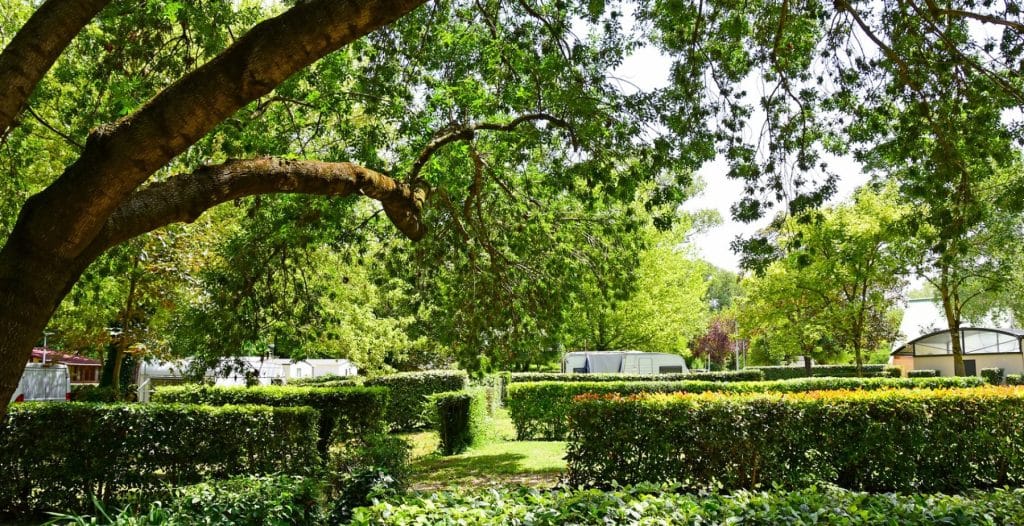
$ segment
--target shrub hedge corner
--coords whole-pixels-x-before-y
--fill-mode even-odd
[[[467,387],[468,377],[464,371],[458,370],[433,370],[435,371],[407,372],[367,379],[364,385],[388,388],[390,395],[386,420],[394,431],[409,431],[422,428],[429,425],[430,410],[428,396],[436,393],[452,391],[461,391]]]

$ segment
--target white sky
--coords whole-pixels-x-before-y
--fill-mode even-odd
[[[734,271],[739,269],[739,257],[731,251],[730,244],[737,236],[752,234],[767,224],[770,218],[766,218],[757,223],[745,224],[732,220],[730,206],[743,195],[743,183],[726,177],[727,165],[721,155],[716,160],[705,165],[697,174],[705,183],[705,189],[697,196],[684,204],[685,210],[715,209],[722,215],[723,224],[697,236],[692,237],[692,242],[702,258],[717,266]],[[671,60],[652,47],[644,47],[626,59],[622,66],[615,70],[615,76],[643,90],[653,90],[667,85]],[[840,175],[838,191],[833,201],[841,200],[851,195],[854,190],[868,180],[868,176],[863,173],[859,164],[849,158],[826,159],[830,167]],[[621,89],[628,90],[632,87],[624,83]],[[758,93],[753,89],[748,89],[748,93]]]

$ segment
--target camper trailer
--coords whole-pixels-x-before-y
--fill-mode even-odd
[[[71,388],[69,371],[66,365],[53,363],[49,364],[35,363],[28,363],[11,398],[11,402],[36,401],[65,401],[70,400]]]
[[[650,374],[687,373],[688,369],[682,356],[665,353],[651,353],[636,351],[595,351],[593,352],[571,352],[564,355],[562,362],[561,369],[563,373],[615,373],[641,375]]]

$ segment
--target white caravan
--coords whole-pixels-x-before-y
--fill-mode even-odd
[[[683,373],[689,372],[683,357],[678,355],[665,353],[652,353],[636,351],[598,351],[584,352],[567,352],[562,359],[561,369],[563,373],[615,373],[639,375],[654,374]]]
[[[39,401],[70,401],[71,393],[70,376],[66,365],[56,364],[28,363],[11,398],[10,402]]]

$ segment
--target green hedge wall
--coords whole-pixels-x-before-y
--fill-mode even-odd
[[[797,392],[821,390],[850,389],[873,390],[887,388],[928,388],[973,387],[984,385],[984,381],[977,377],[904,379],[898,378],[806,378],[782,381],[760,382],[578,382],[542,382],[513,384],[509,386],[506,405],[520,439],[564,439],[568,430],[567,416],[573,397],[586,393],[631,395],[641,393],[702,392],[713,391],[735,393],[776,392]]]
[[[999,385],[1003,384],[1004,374],[1004,369],[1000,368],[984,368],[980,370],[980,376],[990,384],[995,385]]]
[[[468,377],[464,371],[446,370],[401,373],[369,379],[365,381],[365,386],[377,386],[387,388],[391,394],[386,418],[392,429],[398,431],[408,431],[426,427],[429,423],[428,395],[450,391],[461,391],[467,387]]]
[[[973,492],[961,496],[933,495],[866,494],[825,487],[788,492],[736,492],[732,494],[695,495],[671,486],[646,486],[609,492],[569,489],[541,491],[531,488],[506,488],[470,489],[390,499],[356,511],[351,526],[418,526],[426,524],[476,526],[527,524],[548,526],[603,525],[740,525],[763,526],[786,525],[899,525],[903,526],[1020,524],[1024,513],[1024,490],[997,490],[990,492]]]
[[[320,376],[294,379],[288,381],[288,386],[307,386],[330,387],[355,387],[363,385],[365,378],[360,376],[343,376],[332,374],[328,374]]]
[[[625,382],[656,381],[660,382],[673,381],[709,381],[720,382],[743,381],[757,381],[765,379],[764,372],[750,368],[738,371],[728,371],[697,373],[678,373],[647,375],[606,374],[554,373],[511,373],[510,380],[513,383],[538,382],[546,381],[559,382]]]
[[[568,480],[571,485],[606,486],[612,481],[629,484],[645,481],[688,481],[694,485],[719,484],[725,489],[796,488],[822,482],[834,483],[844,488],[869,491],[933,491],[950,492],[1021,484],[1024,476],[1024,390],[1002,387],[984,387],[971,389],[903,390],[741,394],[657,394],[631,398],[591,395],[577,397],[570,412],[571,430],[567,450]]]
[[[105,502],[117,501],[128,492],[157,491],[167,483],[178,484],[242,474],[280,473],[306,474],[320,466],[316,448],[318,412],[309,408],[277,408],[254,406],[230,406],[222,407],[152,404],[27,403],[11,405],[0,435],[0,514],[23,514],[52,510],[65,511],[90,509],[92,495]]]
[[[487,432],[486,420],[488,416],[488,398],[485,388],[470,388],[463,391],[439,393],[430,396],[436,412],[436,425],[440,440],[439,448],[442,455],[452,455],[460,453],[483,440]]]
[[[806,370],[803,366],[755,366],[747,368],[764,372],[764,380],[781,380],[807,377]],[[816,365],[812,367],[811,377],[858,377],[856,365],[845,364],[843,365]],[[866,364],[862,366],[864,377],[900,377],[900,371],[898,367],[894,367],[884,364]]]
[[[939,377],[939,371],[932,369],[921,369],[917,370],[912,370],[908,372],[908,378],[930,378]]]
[[[388,403],[388,391],[380,388],[350,387],[302,387],[280,386],[236,387],[219,387],[190,385],[162,387],[157,389],[153,396],[154,402],[218,405],[238,405],[249,404],[282,407],[309,406],[319,411],[320,420],[318,425],[319,433],[317,447],[322,456],[326,454],[332,442],[357,436],[383,432],[385,428],[385,416]]]

